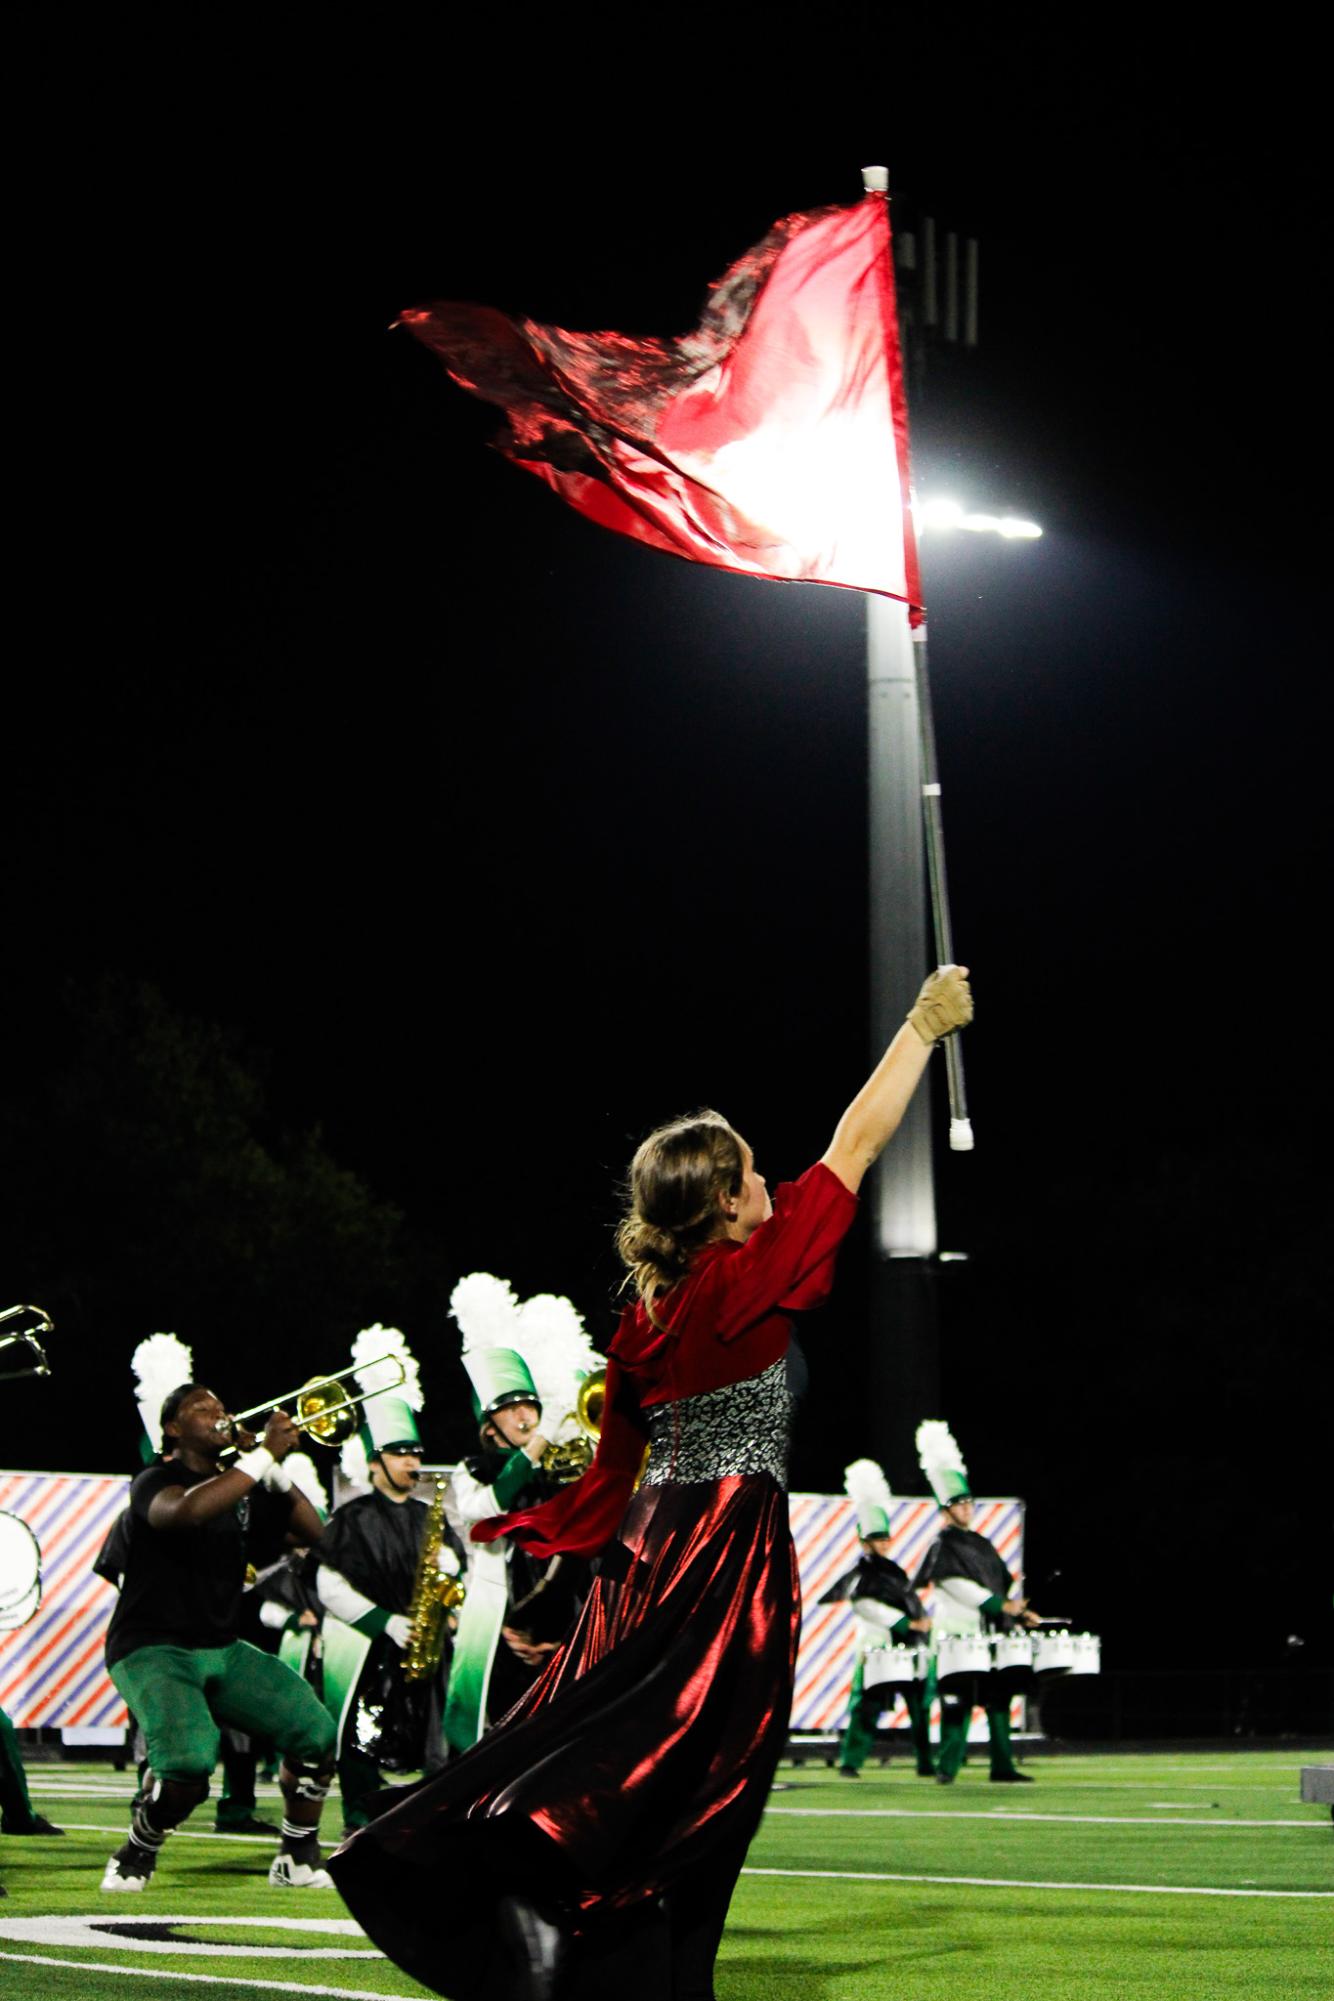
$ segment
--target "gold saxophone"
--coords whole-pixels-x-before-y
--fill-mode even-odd
[[[428,1507],[427,1522],[419,1551],[410,1608],[411,1633],[403,1664],[404,1676],[410,1683],[432,1679],[439,1669],[449,1629],[449,1614],[462,1604],[466,1594],[462,1579],[440,1570],[439,1554],[444,1538],[445,1481],[437,1480],[435,1494]]]

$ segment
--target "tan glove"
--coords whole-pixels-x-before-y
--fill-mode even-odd
[[[967,968],[956,966],[940,967],[926,979],[916,1001],[906,1017],[923,1041],[930,1045],[973,1020],[973,1003],[967,980]]]

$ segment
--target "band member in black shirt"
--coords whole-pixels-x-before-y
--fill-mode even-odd
[[[317,1826],[333,1770],[334,1725],[315,1695],[288,1667],[237,1638],[250,1526],[257,1494],[286,1508],[289,1534],[302,1546],[318,1541],[323,1524],[281,1463],[298,1443],[299,1432],[286,1413],[274,1412],[258,1445],[250,1433],[239,1433],[240,1455],[225,1471],[218,1464],[233,1430],[220,1399],[204,1385],[189,1382],[170,1392],[162,1407],[163,1462],[147,1467],[131,1484],[130,1530],[121,1590],[107,1635],[107,1671],[145,1733],[151,1782],[134,1804],[129,1838],[107,1863],[102,1889],[134,1892],[146,1887],[167,1836],[206,1797],[223,1726],[273,1738],[284,1754],[279,1780],[285,1802],[280,1849],[268,1878],[277,1887],[327,1887],[331,1881],[321,1865]]]

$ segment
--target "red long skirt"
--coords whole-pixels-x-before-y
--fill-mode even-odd
[[[787,1734],[801,1606],[785,1494],[767,1474],[708,1482],[644,1486],[634,1498],[569,1641],[514,1710],[478,1745],[349,1840],[328,1863],[348,1907],[374,1942],[407,1972],[451,2001],[476,2001],[507,1991],[495,1904],[517,1892],[577,1941],[606,1937],[645,1909],[708,1881],[725,1902],[764,1806]]]

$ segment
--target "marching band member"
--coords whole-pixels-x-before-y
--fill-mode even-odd
[[[160,1412],[163,1459],[137,1474],[130,1489],[130,1530],[121,1590],[106,1637],[107,1671],[145,1734],[150,1782],[133,1804],[129,1837],[108,1862],[101,1886],[106,1891],[143,1891],[151,1877],[167,1837],[207,1795],[223,1726],[273,1738],[284,1754],[280,1777],[284,1806],[280,1848],[268,1875],[274,1887],[326,1888],[331,1880],[320,1865],[318,1826],[334,1763],[334,1726],[312,1692],[286,1666],[237,1638],[254,1496],[276,1495],[296,1541],[318,1541],[322,1525],[310,1502],[293,1486],[283,1462],[297,1445],[300,1433],[285,1412],[272,1413],[259,1444],[248,1431],[238,1433],[239,1457],[224,1471],[219,1462],[234,1429],[217,1395],[200,1383],[186,1381],[167,1395]]]
[[[417,1365],[401,1332],[377,1325],[358,1334],[352,1348],[359,1389],[375,1390],[378,1362],[390,1356],[406,1371],[401,1386],[363,1402],[359,1433],[343,1446],[344,1477],[370,1489],[337,1507],[319,1544],[316,1589],[326,1614],[323,1626],[323,1700],[338,1729],[338,1773],[345,1832],[368,1824],[386,1773],[436,1769],[442,1763],[441,1714],[451,1658],[448,1637],[432,1673],[416,1681],[404,1672],[413,1632],[411,1617],[420,1562],[457,1575],[465,1554],[446,1523],[439,1521],[439,1547],[422,1554],[436,1517],[415,1499],[422,1455],[416,1416],[423,1405]]]
[[[163,1401],[176,1385],[193,1379],[193,1351],[173,1333],[157,1332],[139,1343],[132,1356],[136,1403],[140,1418],[139,1456],[142,1467],[157,1463],[161,1453],[160,1411]],[[215,1832],[277,1834],[281,1830],[256,1816],[255,1775],[260,1743],[245,1732],[227,1726],[220,1731],[219,1761],[223,1777],[214,1822]],[[252,1497],[247,1536],[248,1570],[266,1562],[284,1542],[287,1523],[287,1502],[258,1489]],[[119,1593],[128,1560],[131,1513],[128,1507],[115,1519],[91,1567]],[[129,1744],[143,1791],[152,1782],[141,1730],[131,1714]],[[239,1635],[272,1652],[255,1626],[253,1601],[246,1586]],[[286,1472],[314,1500],[310,1487],[298,1470],[303,1462],[315,1474],[307,1455],[294,1452],[287,1457]],[[322,1520],[326,1509],[315,1502]]]
[[[878,1716],[901,1693],[907,1708],[918,1776],[936,1776],[928,1729],[933,1677],[891,1685],[866,1685],[867,1656],[891,1641],[904,1645],[930,1633],[932,1623],[901,1566],[891,1559],[890,1509],[892,1496],[882,1468],[865,1458],[845,1468],[845,1491],[856,1506],[863,1554],[857,1565],[824,1593],[819,1603],[849,1602],[857,1623],[858,1649],[847,1725],[839,1744],[838,1769],[842,1776],[856,1779],[874,1743]]]
[[[557,1492],[580,1462],[576,1449],[563,1476],[544,1464],[553,1440],[567,1448],[581,1381],[602,1366],[573,1303],[556,1295],[539,1295],[520,1303],[507,1282],[480,1271],[461,1278],[451,1297],[451,1310],[463,1333],[463,1364],[469,1377],[481,1448],[452,1474],[445,1503],[451,1522],[466,1543],[473,1525],[509,1509],[535,1506]],[[461,1613],[444,1728],[452,1751],[466,1750],[523,1695],[557,1648],[576,1614],[587,1582],[586,1567],[576,1559],[535,1560],[503,1538],[492,1544],[470,1544],[468,1595]]]
[[[920,1463],[943,1514],[944,1526],[925,1556],[913,1583],[916,1590],[929,1583],[936,1591],[934,1627],[937,1636],[1009,1630],[1016,1621],[1031,1627],[1041,1622],[1024,1597],[1012,1595],[1016,1582],[994,1545],[972,1529],[975,1508],[962,1455],[947,1426],[941,1420],[925,1420],[915,1434]],[[1011,1746],[1008,1694],[993,1685],[993,1677],[972,1675],[941,1682],[941,1738],[937,1781],[952,1785],[965,1759],[969,1724],[980,1686],[989,1732],[991,1782],[1032,1783],[1032,1778],[1015,1767]]]

